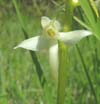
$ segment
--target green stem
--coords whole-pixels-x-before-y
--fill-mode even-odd
[[[63,22],[62,20],[62,22],[64,25],[63,31],[70,31],[72,28],[72,21],[73,15],[74,5],[72,4],[72,0],[65,0],[65,4],[66,4],[64,15],[62,17]]]
[[[65,100],[65,91],[67,79],[68,67],[67,52],[66,54],[67,50],[67,49],[65,45],[64,44],[64,43],[58,41],[59,53],[59,63],[58,78],[58,89],[57,100],[57,104],[64,104]],[[64,26],[63,31],[70,31],[72,28],[72,21],[73,15],[74,5],[72,4],[72,0],[65,0],[66,7],[65,10],[66,8],[65,13],[63,18],[62,16],[62,20],[66,20],[64,22]]]
[[[58,42],[59,50],[59,64],[58,77],[59,75],[58,80],[58,93],[57,100],[57,104],[64,104],[65,98],[65,90],[66,86],[67,72],[67,65],[66,65],[68,61],[67,60],[67,53],[66,55],[67,50],[66,45],[65,47],[64,43],[60,42]]]

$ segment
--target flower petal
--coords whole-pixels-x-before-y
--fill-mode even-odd
[[[59,22],[60,21],[55,20],[54,23],[54,27],[55,25],[56,30],[60,31],[61,30],[61,26]]]
[[[58,44],[56,44],[52,46],[49,48],[49,59],[51,70],[52,77],[56,80],[57,80],[58,76],[58,67],[59,63],[58,58]]]
[[[50,24],[51,20],[47,17],[46,16],[42,16],[41,19],[41,24],[44,30],[44,28],[45,28]]]
[[[14,49],[19,48],[23,48],[28,50],[37,51],[44,51],[49,48],[49,46],[50,44],[48,39],[42,36],[38,36],[30,38],[26,40],[25,40],[19,44],[19,45],[14,48]]]
[[[64,42],[66,44],[74,44],[81,40],[83,38],[87,36],[91,35],[93,34],[89,31],[85,30],[75,30],[77,31],[65,32],[60,32],[58,38],[59,40]]]

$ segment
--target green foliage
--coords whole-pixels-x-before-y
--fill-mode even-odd
[[[35,52],[30,51],[31,56],[33,60],[34,65],[35,63],[37,73],[38,75],[39,80],[40,80],[41,85],[42,87],[45,80],[46,80],[43,74],[43,72],[39,62],[38,61],[37,57],[35,53]],[[13,3],[15,7],[18,18],[21,25],[22,30],[24,34],[25,39],[29,38],[28,37],[28,34],[26,29],[25,24],[21,15],[19,11],[18,4],[17,6],[16,0],[12,0]]]
[[[96,37],[100,40],[100,33],[99,35],[100,31],[99,27],[100,25],[100,20],[99,16],[98,11],[95,4],[93,0],[79,0],[81,6],[84,11],[84,12],[86,16],[85,19],[86,17],[88,21],[84,21],[87,22],[85,23],[89,25],[90,29]]]

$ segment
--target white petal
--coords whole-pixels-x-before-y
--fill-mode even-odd
[[[55,28],[59,31],[61,30],[61,26],[59,22],[60,21],[55,20],[54,23]]]
[[[37,37],[33,37],[23,41],[17,46],[13,49],[19,48],[23,48],[28,50],[39,51],[44,51],[49,48],[49,44],[50,46],[49,42],[50,41],[46,38],[42,36],[35,36]]]
[[[58,38],[59,40],[64,42],[66,44],[74,44],[81,40],[83,38],[87,36],[91,35],[93,34],[89,31],[85,30],[75,30],[77,31],[65,32],[60,32]]]
[[[42,16],[41,19],[41,24],[43,28],[43,29],[50,24],[51,20],[47,17],[46,16]]]
[[[57,80],[58,76],[58,67],[59,63],[58,54],[58,44],[54,44],[56,45],[51,46],[49,50],[49,59],[51,70],[52,77],[56,80]]]

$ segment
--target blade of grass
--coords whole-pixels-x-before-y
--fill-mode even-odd
[[[81,6],[85,14],[88,19],[91,29],[91,30],[93,33],[97,38],[98,39],[100,40],[100,28],[99,30],[100,22],[100,18],[96,7],[93,0],[79,0]]]
[[[75,16],[73,17],[75,21],[76,21],[85,28],[89,30],[91,30],[91,28],[82,21]]]
[[[96,19],[95,21],[95,15],[91,6],[89,2],[89,0],[79,0],[80,4],[86,15],[88,19],[91,24],[94,23],[95,23]]]
[[[96,93],[94,88],[93,85],[92,81],[89,75],[88,70],[85,63],[82,55],[78,46],[77,44],[76,47],[76,48],[81,61],[84,69],[84,71],[88,80],[91,90],[95,99],[95,104],[99,104],[98,101]]]
[[[35,52],[31,51],[30,52],[31,56],[36,68],[37,74],[41,85],[43,88],[44,83],[46,80],[43,74],[43,71],[41,67]],[[28,34],[25,27],[24,22],[20,13],[18,6],[16,2],[16,0],[12,0],[14,6],[18,17],[19,21],[21,25],[22,30],[24,34],[26,40],[28,38]]]
[[[99,17],[99,14],[97,9],[96,6],[95,2],[93,0],[89,0],[90,3],[97,17]]]

